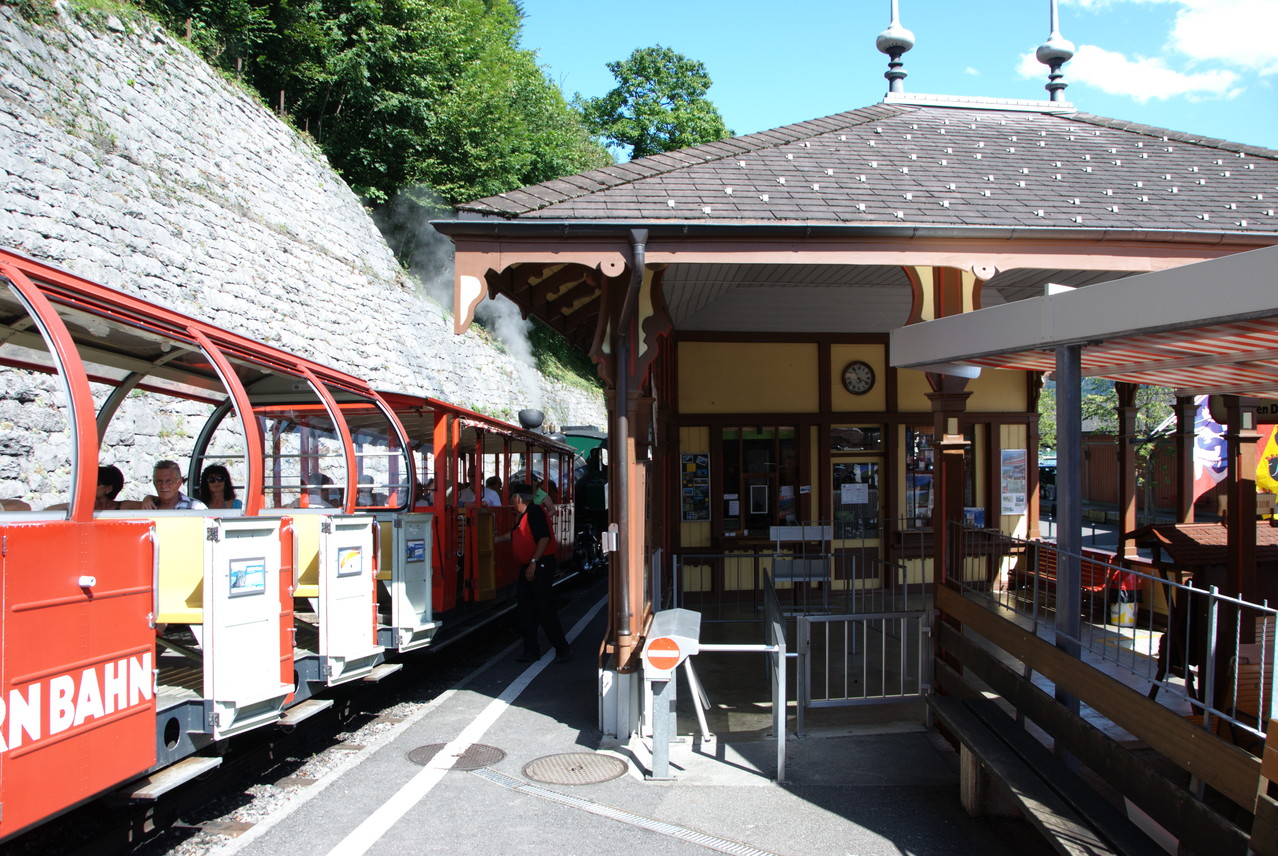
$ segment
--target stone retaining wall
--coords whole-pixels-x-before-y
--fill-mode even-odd
[[[602,395],[530,377],[480,330],[454,337],[449,313],[400,267],[360,202],[333,171],[315,145],[263,107],[257,97],[224,78],[146,17],[62,11],[57,23],[33,26],[8,5],[0,6],[0,245],[367,379],[379,387],[426,394],[513,421],[520,407],[535,406],[546,412],[549,425],[606,423]],[[5,405],[0,423],[0,458],[25,445],[4,442],[27,427],[13,421],[16,408]],[[32,393],[30,379],[0,379],[0,397]],[[445,266],[425,274],[452,279]],[[0,461],[0,484],[12,466]]]

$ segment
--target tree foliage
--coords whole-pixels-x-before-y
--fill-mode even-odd
[[[1113,382],[1102,379],[1085,379],[1081,392],[1081,416],[1085,430],[1102,434],[1118,434],[1118,396]],[[1137,389],[1135,401],[1137,407],[1136,436],[1149,438],[1173,412],[1174,392],[1168,388],[1142,385]],[[1057,393],[1055,383],[1049,381],[1040,393],[1038,409],[1040,445],[1055,449],[1057,439],[1056,432]]]
[[[448,203],[474,199],[612,162],[605,150],[591,139],[579,116],[537,64],[535,54],[519,48],[522,13],[515,0],[139,0],[179,35],[190,29],[192,44],[222,69],[242,75],[273,108],[282,103],[290,120],[312,135],[338,171],[356,191],[372,202],[386,202],[402,189],[427,184]]]
[[[688,58],[668,48],[658,45],[635,50],[627,59],[606,64],[619,85],[601,97],[583,99],[579,94],[575,100],[590,131],[616,146],[630,148],[632,159],[722,139],[732,135],[716,108],[705,96],[712,83],[703,63]]]

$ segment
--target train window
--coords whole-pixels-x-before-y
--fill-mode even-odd
[[[340,434],[322,400],[307,388],[295,394],[300,400],[286,404],[258,405],[254,409],[264,437],[264,508],[335,508],[344,506],[346,475],[346,458]]]
[[[397,432],[384,411],[372,400],[331,389],[338,402],[352,438],[357,465],[357,494],[355,504],[357,508],[404,508],[410,502],[412,469],[410,460]]]
[[[11,288],[0,288],[0,375],[0,502],[0,511],[41,510],[55,504],[69,503],[72,498],[72,425],[67,384],[54,368],[56,364],[37,323],[15,291]],[[91,466],[97,462],[81,462]]]
[[[194,401],[135,387],[115,403],[102,440],[101,463],[118,466],[124,476],[126,485],[116,499],[135,502],[153,493],[152,470],[157,461],[168,459],[179,462],[187,479],[182,492],[197,498],[198,472],[193,471],[199,464],[188,465],[199,430],[214,414],[215,406],[205,401]],[[116,387],[93,383],[94,399],[105,402]],[[236,433],[235,448],[243,449],[243,437]],[[231,470],[233,477],[238,470],[241,474],[235,485],[242,485],[242,466]],[[242,461],[242,450],[237,458]]]
[[[229,405],[218,408],[202,425],[207,441],[203,449],[197,449],[193,459],[189,481],[192,495],[207,502],[201,491],[204,486],[201,475],[210,466],[224,466],[230,478],[230,487],[235,493],[234,498],[243,503],[245,499],[245,491],[249,488],[246,455],[246,443],[241,422]]]

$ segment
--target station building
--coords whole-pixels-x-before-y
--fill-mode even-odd
[[[783,590],[865,591],[937,582],[945,538],[939,508],[979,528],[1032,541],[1038,533],[1038,400],[1045,372],[986,367],[980,373],[919,364],[892,350],[892,330],[1041,296],[1048,285],[1101,290],[1134,275],[1167,270],[1278,244],[1278,151],[1089,114],[1064,100],[1061,67],[1071,50],[1055,30],[1039,56],[1051,69],[1048,101],[933,96],[904,92],[901,56],[913,41],[895,19],[878,44],[889,57],[889,91],[879,104],[557,179],[458,206],[458,219],[435,224],[456,245],[456,328],[465,330],[481,300],[501,294],[590,353],[608,387],[611,517],[620,534],[612,565],[609,633],[601,650],[602,726],[623,736],[637,720],[639,651],[653,610],[692,593],[718,603],[726,593],[758,590],[760,560]],[[786,576],[770,563],[808,550],[845,557],[816,575]],[[963,464],[941,485],[944,444]]]

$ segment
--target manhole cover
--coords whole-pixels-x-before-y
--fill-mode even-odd
[[[578,785],[597,784],[617,778],[627,771],[627,763],[613,756],[590,753],[568,753],[543,757],[532,761],[524,766],[522,773],[527,778],[541,783],[563,785]]]
[[[471,771],[497,763],[506,758],[506,753],[498,748],[482,744],[471,744],[457,759],[451,769],[466,771]],[[419,747],[409,752],[407,757],[411,762],[423,766],[427,765],[446,744],[438,743]]]

